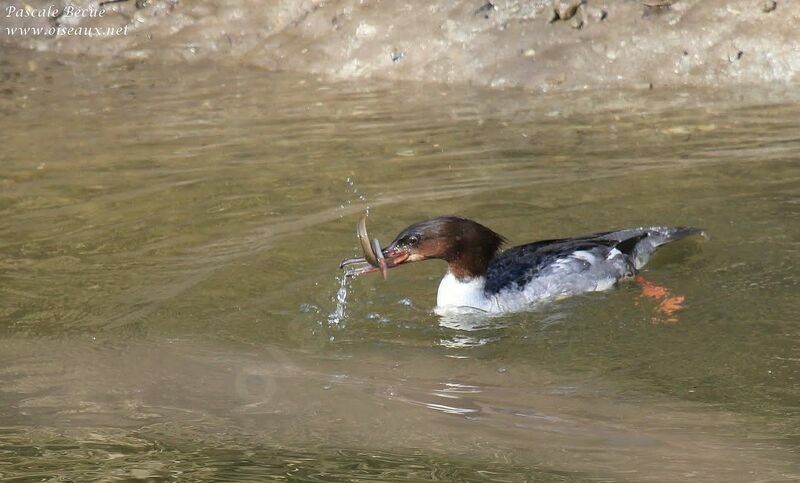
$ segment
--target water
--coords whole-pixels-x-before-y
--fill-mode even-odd
[[[134,63],[101,69],[86,61],[61,62],[12,51],[1,64],[0,130],[5,134],[0,159],[0,475],[7,478],[111,478],[355,480],[664,481],[694,478],[706,481],[797,480],[800,476],[797,454],[800,351],[797,301],[800,245],[800,99],[791,91],[666,92],[538,94],[402,83],[330,84],[308,77],[202,66],[148,66]],[[661,317],[636,283],[551,304],[535,312],[494,318],[438,317],[431,313],[443,264],[433,261],[393,269],[387,282],[374,275],[343,282],[337,263],[359,253],[353,225],[369,203],[371,235],[387,241],[406,225],[437,214],[459,213],[484,222],[516,243],[642,224],[690,224],[706,228],[711,240],[688,240],[665,249],[652,260],[643,275],[686,299],[675,320]]]
[[[339,282],[339,287],[336,293],[336,306],[333,312],[328,316],[328,322],[333,325],[338,325],[345,321],[346,315],[345,311],[346,309],[346,302],[349,278],[343,274],[337,278]]]

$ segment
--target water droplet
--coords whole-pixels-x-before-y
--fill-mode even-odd
[[[319,309],[316,305],[308,303],[303,303],[299,305],[299,310],[304,313],[312,313],[310,312],[318,313]]]

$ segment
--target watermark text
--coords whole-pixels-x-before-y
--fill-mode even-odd
[[[96,18],[105,17],[106,13],[105,9],[97,7],[77,7],[73,5],[66,6],[61,9],[54,5],[40,8],[34,8],[28,5],[21,7],[10,5],[3,9],[6,18],[43,18],[56,19],[55,25],[47,26],[4,27],[7,36],[77,36],[98,37],[119,36],[128,34],[129,25],[100,27],[82,26],[76,25],[84,18]]]

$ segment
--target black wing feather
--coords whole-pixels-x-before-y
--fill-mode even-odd
[[[534,278],[544,268],[564,258],[577,251],[588,250],[600,247],[616,247],[620,241],[601,238],[611,232],[605,232],[576,238],[539,241],[511,248],[496,256],[489,265],[487,272],[485,289],[487,293],[496,293],[510,286],[524,286]]]

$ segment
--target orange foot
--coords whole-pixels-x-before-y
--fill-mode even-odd
[[[682,309],[685,297],[681,295],[674,295],[666,288],[655,284],[647,280],[641,276],[635,276],[634,281],[642,285],[642,296],[659,300],[661,301],[654,311],[667,318],[657,317],[653,317],[653,323],[658,323],[662,321],[670,323],[677,323],[678,319],[675,313]]]

